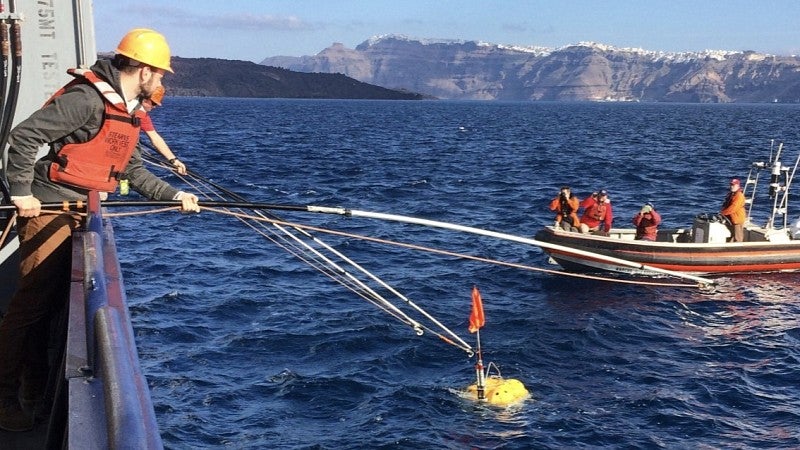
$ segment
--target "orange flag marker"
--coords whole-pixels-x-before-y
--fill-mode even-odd
[[[485,319],[481,296],[478,290],[477,286],[473,286],[472,295],[472,310],[469,319],[469,327],[468,329],[470,333],[475,333],[482,327],[485,325]]]
[[[468,329],[470,333],[477,333],[477,362],[475,367],[477,383],[476,382],[477,395],[478,400],[485,400],[485,377],[484,368],[482,360],[479,329],[484,326],[485,320],[482,299],[476,285],[474,285],[472,292],[472,308],[469,320],[469,327]]]

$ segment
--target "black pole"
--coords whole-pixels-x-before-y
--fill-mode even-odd
[[[13,121],[19,95],[22,67],[22,41],[20,21],[12,15],[16,14],[15,2],[12,0],[9,3],[9,13],[13,16],[9,19],[10,23],[10,36],[12,56],[12,70],[8,90],[8,100],[4,107],[3,114],[2,129],[0,129],[0,148],[5,149],[8,137]]]
[[[2,84],[3,93],[2,97],[4,104],[0,106],[0,112],[2,116],[0,122],[0,158],[2,158],[3,170],[0,176],[0,188],[2,192],[4,202],[11,203],[10,194],[5,176],[6,168],[6,145],[14,117],[20,88],[22,65],[22,40],[20,22],[18,18],[14,17],[16,13],[16,4],[15,0],[9,0],[9,10],[10,38],[12,58],[12,71],[10,81],[8,81],[8,59],[9,51],[8,47],[9,37],[5,22],[3,23],[0,32],[0,43],[2,47],[3,69]]]
[[[201,201],[196,204],[206,208],[230,208],[253,209],[259,209],[281,211],[303,211],[307,212],[311,211],[307,205],[282,205],[270,203],[261,203],[233,201]],[[132,206],[140,207],[141,206],[181,206],[181,202],[176,200],[160,201],[162,200],[143,200],[141,201],[109,201],[103,202],[102,206],[113,208]]]
[[[5,121],[4,106],[6,102],[8,78],[8,67],[10,51],[10,46],[8,30],[6,21],[4,18],[0,23],[0,63],[3,67],[0,71],[0,130],[2,130],[2,125]],[[6,169],[6,159],[5,144],[0,149],[0,166],[2,166],[2,172],[0,172],[0,190],[2,190],[2,198],[0,203],[6,204],[11,203],[10,196],[10,192],[8,188],[5,175]],[[6,14],[5,5],[3,1],[0,1],[0,14]],[[0,135],[0,142],[4,140]]]
[[[3,111],[6,99],[9,68],[10,46],[9,35],[6,20],[0,20],[0,57],[2,60],[2,70],[0,84],[0,114]],[[4,2],[0,1],[0,14],[6,14]],[[5,117],[3,114],[3,121]]]
[[[293,205],[230,201],[200,201],[198,206],[210,208],[232,208],[266,210],[273,210],[313,212],[312,208],[308,205]],[[182,205],[181,201],[141,200],[143,201],[108,201],[100,203],[102,207],[116,208],[123,207],[178,207]],[[41,209],[46,210],[61,210],[65,209],[64,202],[41,203]],[[66,208],[71,211],[82,210],[86,209],[86,202],[78,202],[72,201],[66,203]],[[17,209],[15,205],[0,205],[0,211]],[[343,213],[347,210],[342,209]]]

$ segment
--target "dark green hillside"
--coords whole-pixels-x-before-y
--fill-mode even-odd
[[[181,96],[286,98],[345,99],[383,99],[416,100],[424,98],[421,94],[392,90],[364,83],[340,74],[306,73],[296,72],[280,68],[261,65],[246,61],[205,58],[187,58],[173,57],[172,66],[175,73],[165,76],[164,84],[167,88],[167,95]]]

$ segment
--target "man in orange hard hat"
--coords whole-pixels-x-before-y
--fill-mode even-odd
[[[138,145],[140,118],[139,98],[151,96],[160,85],[165,72],[170,70],[170,50],[164,36],[154,30],[139,28],[128,32],[120,42],[113,60],[99,60],[89,69],[70,69],[73,80],[53,96],[46,105],[16,126],[9,136],[7,176],[10,191],[19,216],[17,223],[21,258],[18,288],[0,324],[0,430],[23,431],[33,428],[35,410],[46,410],[43,397],[49,370],[47,352],[50,321],[66,303],[69,290],[71,259],[71,233],[81,225],[78,216],[67,214],[41,214],[41,202],[54,202],[86,200],[89,191],[111,192],[120,178],[127,178],[131,186],[145,196],[159,200],[180,200],[184,211],[199,212],[198,200],[195,195],[178,190],[148,171],[143,165]],[[50,150],[46,156],[37,160],[38,149],[46,144]]]

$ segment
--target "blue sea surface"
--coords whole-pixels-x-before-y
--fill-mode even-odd
[[[421,335],[232,217],[208,211],[195,215],[168,213],[112,218],[142,366],[149,382],[165,447],[176,449],[218,448],[327,449],[800,448],[800,281],[795,273],[722,277],[715,292],[584,279],[488,263],[321,232],[312,233],[371,271],[475,347],[475,335],[467,332],[473,285],[482,293],[487,323],[480,333],[484,363],[494,362],[505,377],[522,381],[532,398],[513,408],[495,408],[465,399],[458,393],[474,382],[475,358],[429,333]],[[424,218],[530,237],[554,218],[546,205],[564,183],[580,196],[606,188],[614,205],[615,226],[626,228],[644,201],[653,201],[668,226],[689,226],[697,214],[718,212],[731,178],[746,178],[751,162],[764,160],[784,141],[786,166],[794,167],[800,148],[800,105],[735,105],[419,101],[415,102],[188,98],[170,98],[153,115],[157,128],[190,169],[254,202],[334,206]],[[275,212],[286,221],[554,270],[538,247],[448,230],[375,219],[287,211]],[[154,168],[174,185],[190,189],[174,176]],[[765,199],[755,204],[756,217],[769,207]],[[397,307],[413,313],[401,300]]]

